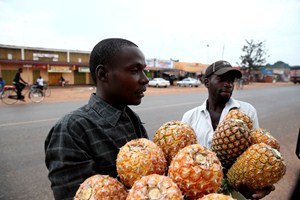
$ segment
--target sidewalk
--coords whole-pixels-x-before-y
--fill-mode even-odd
[[[50,85],[51,93],[50,97],[46,97],[42,103],[50,103],[70,101],[88,100],[91,94],[95,92],[95,86],[71,86],[61,87],[55,86],[51,87]],[[150,95],[154,95],[171,94],[180,93],[203,92],[207,92],[207,90],[203,84],[197,88],[193,87],[191,88],[187,87],[183,87],[171,86],[167,88],[161,88],[147,87],[147,91],[145,92],[145,96]],[[289,86],[294,84],[290,82],[280,82],[276,83],[254,83],[247,85],[245,85],[243,90],[253,89],[257,88],[266,87],[280,87]],[[26,102],[19,101],[15,104],[26,104],[33,103],[26,96]],[[6,105],[1,102],[0,105]]]

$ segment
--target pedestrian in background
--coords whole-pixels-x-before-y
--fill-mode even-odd
[[[63,76],[61,76],[59,80],[60,85],[64,87],[66,82]]]
[[[28,83],[22,79],[21,74],[23,71],[23,69],[21,68],[19,68],[13,80],[13,84],[14,84],[17,90],[17,98],[22,101],[26,101],[24,100],[24,96],[22,95],[22,91]]]
[[[40,76],[39,76],[36,82],[39,89],[43,90],[44,86],[44,79]]]
[[[1,76],[0,78],[0,93],[2,91],[5,85],[5,81]]]

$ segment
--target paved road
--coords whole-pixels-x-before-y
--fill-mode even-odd
[[[94,88],[70,88],[64,90],[63,94],[72,100],[70,101],[62,100],[58,102],[58,98],[53,99],[49,99],[40,104],[26,103],[18,103],[12,106],[7,106],[0,103],[0,171],[0,199],[6,200],[11,199],[38,199],[48,200],[53,199],[44,162],[43,143],[48,131],[58,118],[64,114],[82,105],[84,105],[89,94]],[[275,199],[284,200],[288,199],[300,170],[300,162],[295,155],[296,140],[300,124],[300,86],[287,84],[279,87],[246,88],[242,90],[235,91],[234,97],[252,103],[257,109],[260,120],[260,126],[270,131],[281,142],[281,152],[285,159],[288,166],[286,175],[276,186],[276,190],[264,199]],[[187,110],[196,106],[206,98],[206,93],[204,88],[184,88],[179,90],[175,88],[168,89],[168,95],[163,88],[151,88],[140,106],[132,107],[140,116],[145,123],[146,128],[151,138],[157,129],[165,122],[171,120],[181,119],[182,114]],[[57,95],[54,88],[53,96]],[[72,96],[75,90],[77,94]]]

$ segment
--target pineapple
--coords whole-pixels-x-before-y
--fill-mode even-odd
[[[74,200],[105,200],[116,199],[125,200],[128,194],[126,189],[125,186],[116,179],[107,175],[102,175],[98,174],[88,178],[82,183],[78,189],[74,198]]]
[[[234,187],[237,181],[244,180],[246,184],[250,188],[254,190],[261,189],[265,187],[271,186],[277,182],[282,178],[286,171],[286,165],[284,161],[279,152],[268,145],[263,143],[254,144],[249,147],[236,161],[228,171],[227,176],[229,184]]]
[[[154,142],[144,138],[139,138],[141,139],[136,139],[128,142],[121,148],[117,156],[116,167],[117,165],[117,171],[121,181],[124,185],[131,188],[135,181],[139,179],[143,176],[152,174],[156,173],[161,175],[166,173],[167,166],[165,157],[163,152],[161,148],[157,146]]]
[[[187,198],[194,199],[199,198],[207,194],[217,192],[221,185],[222,180],[223,176],[222,166],[220,162],[215,153],[199,144],[194,144],[183,148],[177,153],[171,162],[168,172],[168,176],[177,184],[183,193]]]
[[[183,196],[178,186],[174,183],[172,179],[166,176],[155,174],[150,174],[152,175],[147,175],[136,181],[130,190],[126,200],[146,199],[149,200],[183,200]]]
[[[267,130],[260,128],[255,128],[250,131],[251,141],[252,144],[263,143],[267,144],[273,148],[278,150],[279,152],[280,148],[280,145],[277,139],[270,134]]]
[[[247,115],[243,112],[238,109],[233,109],[229,111],[225,117],[225,120],[232,119],[232,118],[236,119],[240,119],[240,120],[244,121],[244,122],[247,126],[249,129],[250,131],[253,127],[253,120]]]
[[[197,140],[196,135],[192,127],[188,124],[184,122],[178,121],[171,121],[163,124],[156,132],[154,136],[153,141],[155,143],[160,147],[161,147],[164,152],[168,165],[169,165],[172,159],[179,150],[189,145],[198,143],[197,142]]]
[[[215,193],[211,193],[211,194],[206,195],[201,198],[197,199],[200,200],[236,200],[230,196],[229,196],[222,194]]]
[[[251,144],[250,131],[246,125],[242,120],[231,118],[233,119],[224,120],[218,125],[213,136],[211,149],[216,153],[222,164],[223,168],[225,173],[235,161],[237,157],[243,153]]]

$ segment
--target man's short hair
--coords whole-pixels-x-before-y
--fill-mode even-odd
[[[130,41],[125,39],[119,38],[109,38],[101,41],[97,44],[96,44],[91,53],[89,62],[90,72],[92,76],[93,81],[96,83],[97,79],[95,69],[96,71],[97,66],[101,64],[104,65],[108,65],[113,63],[114,57],[120,53],[123,47],[128,46],[133,46],[138,47],[137,45]]]

